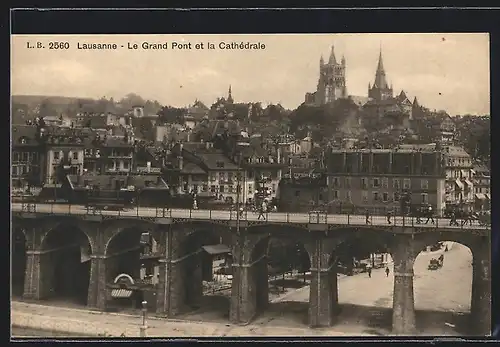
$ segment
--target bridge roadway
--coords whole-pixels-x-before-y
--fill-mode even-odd
[[[168,218],[191,219],[203,221],[208,220],[237,221],[237,211],[220,210],[188,209],[168,209],[149,207],[140,207],[124,210],[103,210],[93,211],[88,209],[83,205],[57,204],[48,204],[38,203],[34,204],[12,203],[12,212],[21,212],[41,214],[60,215],[95,215],[125,217]],[[321,212],[297,213],[273,212],[265,213],[263,217],[257,212],[245,211],[239,219],[240,221],[299,224],[299,223],[316,224],[366,226],[366,216],[353,214],[328,214]],[[421,228],[450,229],[489,230],[491,226],[481,226],[477,222],[455,225],[450,225],[450,218],[434,217],[435,223],[425,223],[426,218],[422,218],[422,223],[418,223],[415,217],[392,216],[390,225],[386,216],[369,216],[370,225],[377,226],[412,226]]]

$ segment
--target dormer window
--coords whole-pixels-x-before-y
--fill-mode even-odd
[[[218,169],[219,168],[224,168],[224,162],[220,161],[217,161],[216,165]]]
[[[24,137],[23,136],[20,140],[21,145],[22,144],[26,144],[27,142],[26,138]]]

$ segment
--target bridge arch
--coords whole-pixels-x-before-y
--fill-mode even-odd
[[[172,268],[174,272],[171,277],[176,279],[172,287],[173,294],[178,298],[171,309],[173,314],[196,310],[202,307],[210,311],[219,310],[224,317],[229,317],[229,297],[231,282],[227,276],[231,274],[233,259],[233,236],[231,228],[211,223],[199,222],[177,223],[173,230],[176,248],[172,250]]]
[[[85,305],[87,300],[90,277],[90,256],[93,252],[94,245],[91,238],[88,233],[71,220],[66,220],[56,225],[42,235],[39,249],[40,259],[40,270],[41,282],[44,286],[41,289],[41,298],[61,300],[67,300]]]
[[[442,321],[445,328],[450,329],[449,333],[457,335],[466,335],[474,332],[475,319],[472,313],[476,294],[474,280],[477,270],[474,266],[478,253],[478,243],[477,236],[451,232],[420,235],[419,240],[420,248],[413,265],[414,277],[414,294],[416,317],[416,330],[432,331],[437,321]],[[428,324],[432,315],[433,326]],[[453,325],[451,326],[445,325],[445,322]],[[440,288],[437,291],[431,288]]]
[[[148,231],[153,230],[155,226],[154,222],[149,220],[135,219],[120,219],[118,220],[111,220],[103,222],[101,226],[103,233],[105,237],[105,242],[103,246],[103,252],[105,255],[109,255],[108,249],[110,248],[110,244],[114,244],[117,237],[121,239],[123,237],[122,232],[129,234],[135,230],[135,236],[141,230]]]
[[[253,293],[249,298],[252,300],[256,317],[265,310],[277,314],[287,313],[287,316],[293,317],[301,324],[306,324],[308,315],[309,291],[302,291],[304,295],[298,300],[280,299],[286,291],[300,288],[309,285],[312,276],[305,274],[310,270],[312,259],[310,243],[311,243],[310,234],[306,229],[299,226],[270,225],[259,225],[248,229],[252,242],[248,243],[252,246],[244,251],[243,257],[250,266],[248,281]]]
[[[344,228],[336,230],[338,242],[333,251],[339,272],[348,275],[352,275],[355,267],[361,269],[365,266],[370,266],[374,267],[386,264],[390,261],[392,235],[388,232],[367,227],[360,227],[356,228]]]

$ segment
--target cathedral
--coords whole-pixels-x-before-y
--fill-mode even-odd
[[[375,117],[382,117],[386,115],[395,114],[404,115],[411,120],[415,111],[420,108],[416,99],[412,103],[403,91],[394,98],[393,88],[387,81],[386,73],[383,62],[382,49],[380,49],[377,66],[373,83],[368,83],[368,97],[347,95],[345,72],[346,74],[346,60],[343,55],[340,63],[338,63],[335,56],[334,48],[332,45],[330,56],[326,64],[321,56],[319,67],[319,76],[316,93],[306,93],[305,98],[305,105],[318,106],[329,104],[339,99],[350,99],[359,107],[365,110],[369,114]]]
[[[346,61],[343,56],[339,64],[336,59],[333,45],[332,45],[329,59],[327,63],[325,63],[323,57],[320,58],[319,70],[319,76],[316,93],[307,93],[305,97],[305,103],[311,105],[316,105],[316,106],[328,104],[338,99],[347,98],[346,80],[345,77]]]

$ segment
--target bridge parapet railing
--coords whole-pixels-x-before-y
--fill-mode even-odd
[[[126,209],[103,209],[83,205],[35,203],[12,203],[12,211],[18,213],[34,213],[58,215],[90,215],[134,217],[193,219],[206,220],[263,221],[278,223],[303,223],[318,224],[351,225],[361,226],[366,225],[397,227],[448,228],[469,229],[491,229],[490,223],[480,223],[476,220],[452,219],[440,217],[428,218],[422,218],[407,216],[393,216],[350,214],[329,214],[319,211],[312,211],[308,213],[278,212],[269,212],[265,213],[250,211],[239,212],[234,210],[180,209],[174,209],[166,207],[137,207]]]

